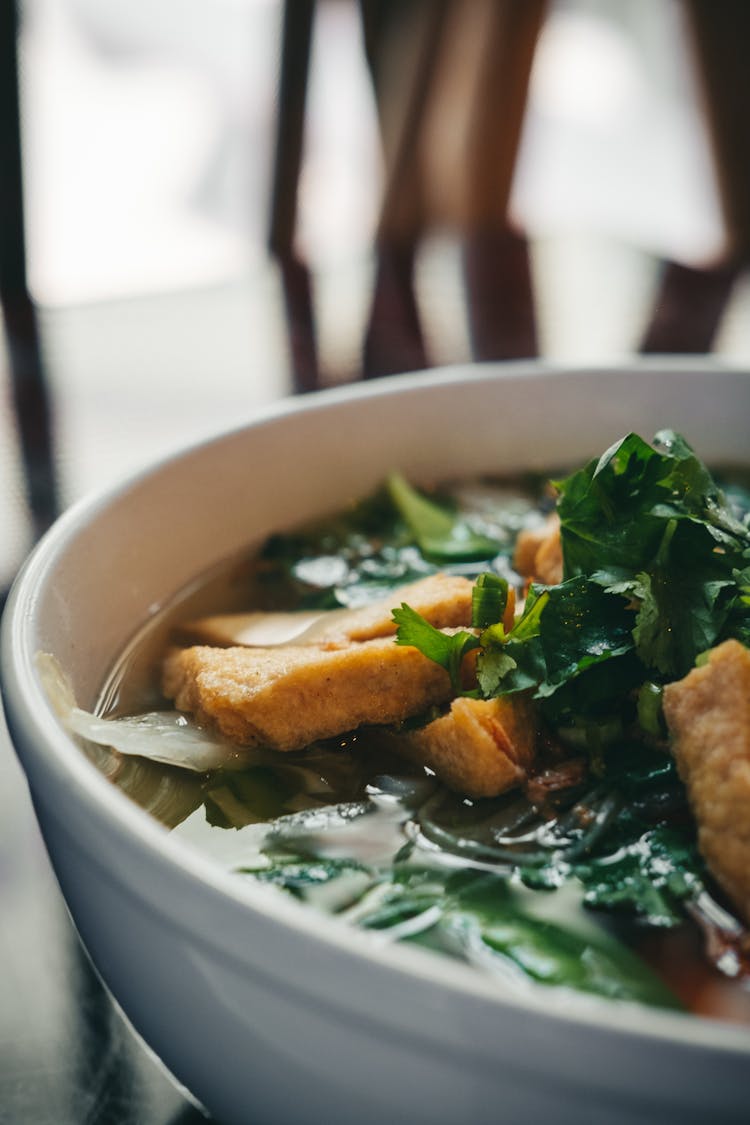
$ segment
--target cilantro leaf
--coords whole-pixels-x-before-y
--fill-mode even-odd
[[[574,714],[578,717],[596,715],[616,706],[625,686],[631,687],[638,679],[630,658],[634,648],[632,633],[635,615],[626,598],[606,592],[595,582],[581,575],[553,587],[532,588],[523,615],[507,635],[495,626],[482,633],[482,650],[476,663],[480,687],[486,696],[508,694],[531,689],[550,718],[558,719]]]
[[[671,431],[661,431],[651,446],[632,433],[608,449],[602,457],[557,483],[565,573],[569,576],[587,575],[608,594],[619,594],[631,600],[635,614],[631,633],[637,657],[644,669],[643,679],[659,676],[666,680],[684,676],[700,654],[727,636],[747,637],[750,631],[738,579],[750,551],[750,532],[685,439]]]
[[[464,655],[469,651],[478,647],[480,642],[477,636],[464,630],[454,633],[445,633],[434,627],[419,614],[405,603],[392,611],[392,618],[397,625],[396,644],[414,646],[426,657],[443,667],[449,674],[454,694],[460,694],[462,686],[461,681],[461,668]]]
[[[657,569],[653,574],[638,574],[635,588],[640,604],[633,636],[638,654],[644,665],[671,679],[685,675],[693,665],[698,654],[712,647],[717,641],[728,615],[733,584],[730,579],[703,579]]]
[[[502,624],[491,626],[482,633],[480,652],[477,659],[477,677],[480,688],[485,698],[527,690],[536,686],[546,675],[546,665],[541,643],[540,630],[541,614],[549,599],[548,591],[532,586],[528,593],[523,613],[507,635]]]
[[[632,432],[584,468],[557,483],[565,575],[591,573],[604,567],[623,567],[630,571],[647,570],[657,557],[670,521],[693,521],[705,529],[710,550],[720,546],[731,556],[749,540],[747,530],[735,517],[709,472],[682,437],[670,431],[661,431],[652,447]]]

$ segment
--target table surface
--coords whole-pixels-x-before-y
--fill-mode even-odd
[[[173,1081],[127,1023],[90,964],[64,904],[38,828],[26,782],[12,748],[4,721],[0,719],[0,1010],[0,1125],[199,1125],[208,1117]]]

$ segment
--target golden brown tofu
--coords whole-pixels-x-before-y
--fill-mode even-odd
[[[389,637],[338,647],[308,645],[261,648],[195,646],[168,654],[163,673],[163,691],[180,710],[193,713],[198,720],[213,725],[227,738],[242,746],[261,746],[281,751],[299,750],[314,740],[334,736],[367,724],[396,723],[451,699],[451,683],[447,672],[411,646],[399,646]]]
[[[320,612],[224,614],[202,618],[179,626],[179,635],[193,643],[228,646],[237,645],[269,645],[279,643],[345,644],[351,641],[362,641],[395,634],[396,626],[392,619],[392,610],[405,602],[437,628],[468,626],[471,622],[472,590],[473,583],[465,577],[442,574],[436,574],[395,589],[387,597],[357,609]]]
[[[738,642],[730,639],[713,650],[707,664],[692,670],[685,678],[664,688],[664,710],[671,737],[674,756],[698,824],[699,847],[712,873],[746,920],[750,923],[750,651]]]
[[[417,731],[392,736],[387,742],[390,748],[433,770],[437,777],[459,793],[474,797],[490,797],[497,796],[523,783],[535,757],[536,729],[532,707],[528,701],[520,697],[505,697],[487,701],[461,697],[453,701],[449,712]]]
[[[513,564],[518,573],[535,581],[550,585],[558,584],[563,579],[563,562],[559,518],[556,513],[552,513],[541,527],[522,530],[517,539],[514,555]]]
[[[332,621],[329,629],[323,621],[316,637],[316,642],[327,641],[341,642],[362,641],[395,634],[396,626],[392,618],[392,610],[406,603],[436,628],[443,629],[471,626],[473,581],[458,575],[435,574],[395,589],[385,598],[352,611],[347,615]]]

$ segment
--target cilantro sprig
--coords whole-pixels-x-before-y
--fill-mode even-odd
[[[425,618],[403,602],[401,607],[392,609],[392,617],[398,627],[396,635],[396,644],[416,647],[421,653],[444,668],[449,674],[454,695],[460,694],[462,689],[461,672],[463,659],[467,652],[478,647],[480,642],[478,636],[465,630],[461,630],[455,633],[445,633],[431,625]]]
[[[503,623],[508,587],[496,574],[480,575],[473,593],[474,626],[482,630],[480,640],[464,631],[451,636],[436,630],[406,606],[395,612],[398,643],[412,644],[449,671],[455,692],[460,692],[460,665],[466,652],[478,646],[477,671],[479,690],[484,698],[529,691],[548,720],[559,729],[577,728],[580,742],[599,754],[604,731],[609,742],[634,722],[653,738],[660,729],[657,715],[644,709],[643,684],[660,685],[685,675],[705,651],[729,636],[750,644],[750,530],[683,437],[664,430],[650,444],[631,433],[580,470],[556,482],[564,564],[563,581],[549,586],[531,585],[523,612],[509,630]],[[418,513],[426,536],[441,531],[449,540],[458,533],[452,518],[394,476],[390,483]]]
[[[392,610],[392,619],[397,624],[396,644],[414,646],[425,656],[446,669],[449,673],[454,694],[462,694],[462,666],[465,655],[480,646],[480,636],[464,629],[451,633],[438,630],[421,615],[403,602],[401,607]],[[479,629],[502,621],[508,598],[509,589],[507,580],[498,575],[489,572],[478,576],[472,591],[472,626]]]

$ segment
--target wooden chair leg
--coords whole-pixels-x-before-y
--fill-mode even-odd
[[[424,198],[418,156],[418,142],[431,87],[446,10],[445,0],[413,0],[397,3],[362,2],[362,15],[366,50],[379,112],[386,164],[386,181],[375,247],[375,269],[373,297],[363,345],[362,366],[364,379],[427,367],[429,360],[413,283],[415,253],[425,225]],[[391,85],[391,50],[398,55],[398,82]]]
[[[364,379],[422,369],[428,366],[428,358],[414,286],[414,273],[415,245],[390,245],[386,241],[376,248],[376,268],[369,321],[363,345],[362,367]]]
[[[470,115],[465,154],[465,241],[464,266],[468,318],[474,358],[482,360],[528,357],[538,354],[537,331],[528,247],[523,236],[509,227],[507,213],[527,100],[529,82],[536,46],[546,10],[546,0],[492,0],[486,5],[483,44]]]
[[[57,515],[59,508],[49,396],[43,367],[36,312],[28,292],[26,268],[17,48],[18,20],[15,0],[0,0],[0,295],[9,351],[13,406],[17,424],[26,485],[27,499],[35,537],[40,535]]]
[[[661,284],[652,315],[641,345],[641,351],[645,353],[705,353],[711,350],[723,313],[740,270],[738,265],[729,265],[708,269],[699,269],[672,262],[665,265]]]
[[[417,243],[430,221],[458,227],[464,237],[464,278],[472,351],[477,360],[536,355],[538,350],[528,250],[525,240],[508,227],[507,212],[535,47],[546,7],[546,0],[451,0],[442,5],[411,0],[411,21],[401,13],[397,59],[401,74],[408,72],[412,85],[390,79],[398,94],[388,87],[388,69],[382,65],[377,99],[392,141],[386,148],[388,174],[379,230],[375,297],[365,350],[365,375],[382,374],[429,362],[411,281]],[[395,129],[386,114],[394,99],[401,112]],[[386,53],[388,44],[381,30],[370,38]],[[411,56],[404,45],[411,33]]]
[[[473,231],[465,238],[463,263],[472,354],[479,361],[533,357],[538,354],[538,345],[531,270],[527,240],[521,235],[507,228]]]
[[[316,390],[320,384],[320,372],[313,309],[312,282],[308,267],[295,255],[294,240],[297,215],[297,200],[304,134],[305,111],[315,0],[285,0],[283,14],[281,57],[268,249],[278,261],[284,297],[294,390],[301,393]]]
[[[705,106],[719,189],[728,235],[728,258],[750,261],[750,71],[747,60],[747,46],[750,39],[750,4],[745,0],[685,0],[695,59]]]
[[[744,0],[721,0],[721,4],[703,0],[684,0],[697,72],[706,113],[727,235],[727,248],[724,260],[715,266],[699,269],[674,263],[667,263],[652,319],[645,334],[641,350],[648,352],[702,353],[710,350],[737,276],[750,259],[750,71],[747,65],[747,44],[750,33],[750,5]]]

